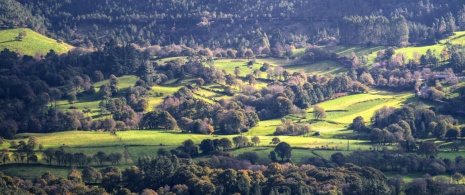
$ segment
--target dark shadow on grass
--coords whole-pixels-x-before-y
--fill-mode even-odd
[[[8,40],[10,41],[6,41],[0,42],[0,44],[4,43],[15,42],[20,42],[22,41],[12,40]]]

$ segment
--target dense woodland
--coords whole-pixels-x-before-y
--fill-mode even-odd
[[[256,52],[266,48],[279,48],[287,44],[300,47],[308,42],[313,44],[320,43],[338,42],[352,44],[395,45],[418,44],[431,43],[465,26],[465,14],[462,1],[456,0],[446,2],[438,0],[392,1],[375,1],[367,0],[345,1],[334,0],[326,1],[321,0],[263,1],[170,1],[81,1],[77,0],[63,1],[50,0],[44,1],[2,0],[0,4],[3,11],[1,25],[6,27],[19,26],[27,26],[56,38],[78,45],[93,47],[99,47],[112,38],[119,43],[135,43],[142,46],[178,44],[195,48],[199,46],[214,48],[253,48]]]
[[[84,131],[106,131],[116,135],[118,131],[137,129],[181,130],[184,134],[236,135],[232,138],[204,139],[198,145],[187,139],[174,149],[159,149],[157,156],[139,158],[137,164],[122,170],[117,166],[129,159],[129,154],[98,152],[92,155],[68,152],[64,144],[61,148],[46,148],[32,136],[26,141],[10,142],[11,150],[0,150],[0,163],[37,164],[40,153],[48,166],[71,167],[68,178],[58,178],[48,172],[31,181],[0,174],[0,192],[7,194],[105,194],[128,194],[132,192],[144,194],[428,194],[464,194],[465,187],[459,184],[465,173],[464,157],[437,158],[439,150],[458,151],[465,136],[465,129],[457,118],[465,114],[465,85],[458,85],[465,70],[465,46],[446,44],[441,51],[431,51],[408,58],[406,54],[394,52],[396,48],[417,45],[433,44],[459,30],[465,30],[465,4],[459,0],[424,0],[402,1],[339,0],[237,1],[226,0],[210,1],[166,1],[150,0],[114,1],[0,0],[0,27],[5,29],[27,27],[78,48],[61,55],[54,51],[30,56],[6,49],[0,51],[0,146],[7,139],[15,139],[18,133],[46,133],[79,130]],[[265,159],[253,151],[234,156],[228,151],[258,146],[260,138],[241,136],[262,121],[281,118],[282,123],[276,126],[273,136],[319,136],[309,123],[282,118],[291,115],[305,120],[308,108],[312,108],[314,118],[306,121],[319,121],[326,117],[325,110],[315,104],[347,95],[365,93],[373,89],[401,92],[414,92],[416,97],[442,106],[428,107],[421,103],[406,104],[400,108],[384,107],[375,111],[372,118],[355,117],[348,128],[356,132],[354,138],[370,141],[373,148],[342,154],[342,148],[321,148],[334,151],[329,160],[319,156],[307,158],[300,165],[292,164],[292,146],[276,137],[270,143],[274,148]],[[314,63],[331,59],[349,71],[336,74],[315,74],[302,71],[289,71],[283,67],[262,63],[258,69],[252,69],[256,58],[294,59],[296,63]],[[149,108],[148,96],[164,96],[151,93],[151,87],[173,80],[178,83],[186,79],[194,80],[165,98],[155,108]],[[349,56],[338,55],[333,49],[336,45],[385,46],[373,61],[353,53]],[[90,108],[63,112],[58,107],[58,101],[66,100],[71,104],[85,97],[99,100],[99,117],[89,117]],[[215,59],[247,59],[250,70],[244,77],[237,67],[232,74],[215,66]],[[222,89],[215,92],[232,98],[207,101],[193,96],[208,84],[220,85]],[[119,76],[134,75],[140,79],[125,91],[118,88]],[[401,174],[427,174],[408,183],[399,176],[388,179],[381,171],[389,171]],[[160,63],[154,59],[184,55],[186,60],[172,60]],[[439,148],[433,140],[444,140],[451,143],[445,148]],[[431,176],[453,174],[453,181]],[[293,56],[295,48],[303,48],[303,55]],[[257,81],[267,82],[267,87],[256,87]],[[192,158],[200,158],[195,164]]]

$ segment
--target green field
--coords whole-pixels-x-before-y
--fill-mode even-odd
[[[58,43],[57,40],[52,39],[26,28],[17,28],[19,29],[0,30],[0,49],[8,48],[9,50],[21,53],[27,55],[34,56],[39,53],[45,56],[52,48],[56,53],[66,53],[74,47],[65,43]],[[25,30],[27,35],[27,36],[20,41],[17,41],[16,38],[21,30]]]
[[[318,105],[326,110],[327,114],[326,120],[344,124],[348,124],[352,122],[352,120],[358,116],[362,116],[365,120],[365,121],[369,121],[375,110],[379,109],[385,106],[388,107],[399,107],[403,105],[407,100],[413,96],[412,94],[408,93],[394,93],[378,91],[374,91],[367,94],[360,94],[347,96],[343,97],[333,100],[328,101],[318,104]],[[313,117],[313,113],[310,112],[307,117],[308,118]]]
[[[259,63],[255,63],[250,69],[247,65],[247,59],[222,59],[220,60],[216,60],[215,62],[215,66],[221,70],[225,70],[227,74],[235,75],[234,70],[235,72],[235,67],[239,67],[240,72],[239,76],[244,78],[247,74],[251,74],[255,70],[259,69],[259,68],[263,65]],[[262,78],[266,78],[266,73],[262,73]]]
[[[287,70],[296,71],[302,70],[306,72],[306,73],[319,74],[326,74],[328,73],[333,74],[337,74],[343,72],[347,72],[348,70],[337,62],[330,60],[326,60],[324,61],[323,61],[311,64],[295,65],[289,66],[285,66],[286,71]]]

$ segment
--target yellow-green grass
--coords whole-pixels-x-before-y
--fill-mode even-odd
[[[135,86],[135,84],[139,79],[139,77],[132,75],[124,75],[126,76],[117,77],[118,79],[118,83],[117,88],[120,90],[124,90],[129,88]],[[106,83],[109,83],[109,80],[106,80],[95,83],[94,85],[98,93],[98,91],[100,86]]]
[[[343,72],[347,72],[347,69],[341,65],[337,62],[330,60],[326,60],[324,61],[323,61],[311,64],[310,63],[303,65],[284,66],[286,67],[284,68],[288,70],[295,71],[303,70],[307,73],[320,74],[326,74],[328,73],[333,74],[337,74]]]
[[[194,142],[198,144],[204,139],[216,139],[217,136],[212,135],[190,134],[186,134],[179,131],[172,131],[150,130],[136,130],[132,131],[122,131],[117,133],[117,137],[121,137],[122,141],[127,145],[133,145],[156,146],[162,145],[167,146],[179,146],[184,141],[190,139],[194,141]]]
[[[257,126],[250,129],[249,132],[244,133],[243,135],[248,136],[259,136],[259,135],[263,136],[268,135],[272,135],[275,131],[276,127],[282,123],[280,119],[274,119],[270,120],[260,121],[258,125]]]
[[[202,99],[207,100],[207,98],[212,98],[215,100],[228,99],[229,99],[233,96],[229,96],[222,94],[218,93],[208,90],[199,88],[196,92],[196,96],[194,97]],[[208,101],[212,101],[209,99],[208,100]],[[215,89],[218,90],[218,89],[219,88]]]
[[[396,53],[405,53],[408,59],[413,59],[414,55],[416,52],[420,54],[426,54],[427,50],[429,49],[434,52],[435,51],[434,55],[439,56],[442,50],[446,47],[448,43],[451,44],[465,44],[465,31],[458,31],[460,32],[455,32],[454,35],[444,39],[440,40],[438,44],[425,46],[418,46],[396,49]]]
[[[33,31],[33,30],[25,28],[17,28],[19,29],[0,30],[0,49],[3,50],[4,48],[27,55],[34,56],[38,53],[40,53],[45,56],[52,48],[56,53],[66,53],[74,47],[65,43],[58,43],[57,40],[52,39]],[[21,30],[23,30],[26,32],[27,36],[22,39],[21,41],[17,41],[16,38]]]
[[[458,31],[453,33],[455,34],[454,35],[440,41],[438,41],[442,44],[448,43],[453,44],[465,44],[465,31]]]
[[[262,65],[265,63],[267,63],[271,65],[272,66],[287,66],[292,64],[296,61],[291,59],[277,58],[259,58],[261,59],[256,59],[256,63],[258,63]]]
[[[263,65],[259,63],[255,63],[250,69],[247,65],[248,62],[247,59],[222,59],[220,60],[216,60],[215,62],[215,66],[221,70],[225,70],[227,74],[235,75],[235,67],[239,67],[240,72],[239,77],[244,77],[248,74],[252,74],[254,70],[260,69],[259,68]],[[261,77],[266,78],[266,74],[262,74]]]
[[[148,106],[148,111],[152,111],[154,108],[155,107],[162,103],[165,97],[166,98],[168,96],[173,94],[178,91],[181,87],[181,86],[170,87],[168,86],[152,86],[152,90],[157,93],[161,93],[164,95],[157,97],[149,97],[148,100],[149,108]]]
[[[216,102],[206,97],[194,94],[194,98],[199,99],[200,99],[207,102],[211,104],[214,104]]]
[[[386,49],[386,47],[384,46],[370,46],[372,47],[364,46],[350,46],[340,45],[330,49],[334,49],[334,52],[340,56],[350,57],[353,51],[359,57],[372,54],[377,52],[377,51]]]
[[[427,53],[427,50],[431,50],[435,56],[439,56],[441,52],[446,46],[447,45],[441,44],[435,44],[437,45],[423,46],[406,47],[404,48],[396,49],[396,54],[400,53],[404,53],[406,55],[407,59],[414,59],[414,54],[417,53],[421,54],[422,55]]]
[[[347,96],[333,100],[328,101],[318,104],[320,107],[324,108],[327,112],[327,118],[324,120],[331,121],[340,123],[347,124],[351,123],[354,118],[358,116],[362,116],[367,122],[369,120],[375,111],[385,106],[388,107],[398,107],[402,106],[407,99],[414,95],[407,93],[402,93],[398,94],[378,91],[368,94],[363,94],[353,95]],[[313,117],[313,113],[308,113],[307,118]]]
[[[306,48],[297,48],[299,49],[294,49],[292,52],[292,56],[297,57],[303,56],[305,53]]]
[[[46,148],[55,148],[59,147],[63,145],[66,147],[75,147],[79,146],[92,147],[98,147],[109,146],[122,145],[117,136],[111,134],[107,132],[83,131],[67,131],[69,132],[46,133],[28,133],[18,134],[18,137],[28,137],[33,136],[37,137],[38,142]]]

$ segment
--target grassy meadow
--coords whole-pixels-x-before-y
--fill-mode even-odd
[[[283,67],[287,70],[291,70],[289,71],[294,72],[302,70],[307,73],[318,74],[337,74],[342,72],[346,72],[349,70],[348,69],[344,67],[337,62],[330,60],[327,60],[319,62],[310,64],[297,65],[287,66]]]
[[[74,47],[65,43],[60,43],[56,40],[52,39],[33,31],[33,30],[26,28],[18,28],[16,29],[0,30],[0,50],[6,48],[12,51],[18,52],[27,55],[34,56],[39,53],[45,56],[52,48],[56,53],[66,53]],[[27,36],[20,41],[16,40],[16,38],[21,30],[23,30],[26,32]]]

